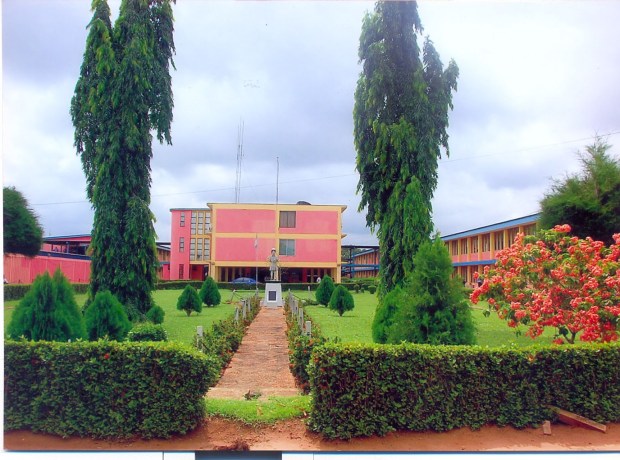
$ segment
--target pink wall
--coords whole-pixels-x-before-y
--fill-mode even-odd
[[[322,239],[318,240],[310,239],[297,239],[295,245],[296,245],[295,256],[279,256],[281,261],[310,262],[326,262],[335,263],[339,260],[338,243],[336,239]]]
[[[275,245],[275,240],[272,238],[258,238],[258,247],[254,249],[255,238],[229,238],[219,236],[215,238],[216,256],[218,261],[266,261],[270,254],[273,247],[278,249]]]
[[[215,228],[218,233],[271,233],[275,232],[276,219],[274,210],[235,209],[234,209],[215,209]]]
[[[191,227],[191,211],[187,210],[171,210],[171,242],[170,265],[170,280],[179,280],[179,265],[184,264],[183,279],[190,279],[190,249]],[[179,245],[181,236],[185,239],[185,245],[184,252],[179,252]],[[180,227],[180,220],[181,212],[185,212],[185,227]]]
[[[301,211],[297,210],[296,215],[296,228],[280,228],[280,233],[287,234],[295,233],[308,234],[338,234],[339,230],[338,223],[339,211]]]
[[[9,283],[26,284],[32,283],[37,276],[47,271],[52,275],[58,267],[68,279],[73,283],[88,283],[90,278],[90,260],[68,259],[40,255],[33,258],[28,258],[24,256],[10,254],[4,256],[4,276]]]

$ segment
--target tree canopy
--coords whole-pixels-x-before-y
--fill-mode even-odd
[[[545,229],[550,229],[557,225],[568,224],[571,228],[571,233],[580,238],[590,237],[608,245],[613,242],[613,233],[620,233],[620,161],[607,153],[611,146],[601,139],[597,137],[592,145],[586,146],[586,152],[579,154],[582,167],[581,173],[567,176],[563,181],[556,181],[540,203],[541,209],[540,226]]]
[[[457,89],[458,67],[452,60],[445,70],[430,38],[426,37],[421,51],[416,40],[423,30],[415,2],[380,2],[376,5],[373,13],[364,17],[360,39],[359,56],[363,69],[359,77],[355,93],[354,120],[354,134],[357,153],[356,168],[360,175],[357,190],[361,197],[359,210],[367,209],[366,223],[373,230],[378,228],[379,243],[381,247],[380,294],[384,294],[403,281],[411,265],[412,258],[420,244],[429,239],[433,229],[431,200],[437,185],[437,166],[443,150],[449,155],[447,127],[448,123],[448,112],[452,107],[452,92]]]
[[[42,245],[43,230],[34,211],[30,208],[28,202],[21,192],[12,187],[3,187],[3,245],[4,253],[22,254],[31,257],[37,255]]]
[[[71,105],[71,115],[75,130],[75,147],[81,158],[87,185],[86,193],[94,209],[91,249],[92,253],[90,300],[101,290],[110,290],[126,308],[130,318],[140,317],[153,306],[151,295],[156,280],[157,256],[155,244],[154,217],[149,208],[150,202],[152,143],[151,129],[161,142],[171,143],[170,131],[173,102],[169,68],[174,50],[171,0],[122,0],[118,19],[112,28],[107,0],[93,0],[92,7],[94,13],[89,29],[83,61]]]

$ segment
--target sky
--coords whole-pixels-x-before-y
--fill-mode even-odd
[[[359,212],[353,134],[354,92],[361,68],[357,53],[363,15],[375,7],[371,1],[227,1],[179,0],[173,7],[175,18],[176,71],[172,71],[175,109],[172,127],[172,145],[153,144],[151,204],[159,241],[170,241],[170,208],[205,207],[207,202],[235,202],[239,144],[243,153],[240,172],[239,202],[282,203],[342,204],[348,206],[343,216],[344,245],[376,244],[377,239],[365,225],[365,211]],[[461,71],[450,117],[450,157],[442,156],[439,168],[439,184],[433,200],[433,220],[437,231],[445,235],[532,214],[553,182],[580,171],[579,155],[598,133],[612,145],[611,154],[620,157],[620,43],[618,39],[619,1],[419,1],[418,8],[425,33],[433,42],[445,66],[453,58]],[[20,189],[36,213],[46,236],[90,233],[93,213],[85,193],[85,179],[74,146],[69,107],[81,65],[91,13],[88,0],[2,0],[2,184]],[[114,20],[120,1],[109,1]]]

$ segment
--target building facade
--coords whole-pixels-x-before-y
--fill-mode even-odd
[[[27,257],[17,254],[4,254],[4,262],[3,267],[5,280],[9,283],[22,284],[32,283],[37,276],[47,272],[52,274],[59,268],[71,283],[89,283],[90,277],[91,257],[87,254],[91,239],[91,234],[82,234],[79,235],[44,237],[42,248],[35,257]],[[159,279],[164,280],[170,279],[170,249],[168,243],[156,242],[159,263],[158,272]]]
[[[314,282],[327,274],[337,282],[341,280],[341,266],[342,214],[347,207],[340,205],[207,203],[207,208],[181,208],[171,209],[171,244],[170,279],[187,279],[202,280],[209,274],[215,281],[229,282],[241,277],[248,277],[263,283],[269,276],[269,264],[267,259],[274,247],[279,258],[280,280],[284,282]]]
[[[512,244],[518,233],[522,233],[529,236],[536,232],[539,213],[527,216],[445,236],[441,238],[447,246],[451,256],[454,269],[454,276],[462,279],[466,286],[472,287],[479,281],[474,278],[474,273],[482,273],[485,266],[493,265],[496,260],[495,256],[496,252],[508,247]]]

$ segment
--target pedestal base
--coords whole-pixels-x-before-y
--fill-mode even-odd
[[[281,307],[285,304],[283,302],[281,285],[280,283],[272,282],[268,282],[265,286],[265,295],[262,304],[267,307]]]

